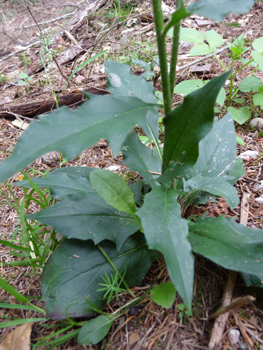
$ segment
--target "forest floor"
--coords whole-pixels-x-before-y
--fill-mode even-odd
[[[81,90],[97,94],[107,94],[106,77],[102,64],[108,59],[127,64],[133,59],[151,62],[157,55],[151,1],[131,2],[96,1],[101,5],[83,18],[69,33],[74,37],[58,35],[53,43],[46,44],[57,54],[59,69],[49,70],[50,83],[40,60],[41,52],[46,49],[40,43],[40,34],[36,22],[42,26],[47,39],[51,42],[52,36],[60,30],[82,3],[76,0],[65,1],[37,0],[27,8],[23,1],[0,2],[0,160],[4,160],[12,153],[18,139],[31,121],[41,114],[49,113],[55,108],[54,95],[65,97],[64,104],[71,108],[76,108],[85,100]],[[129,349],[133,350],[148,349],[190,349],[207,349],[214,323],[206,318],[220,307],[228,279],[228,271],[199,256],[195,256],[195,276],[193,310],[192,316],[188,316],[177,308],[183,302],[178,295],[172,308],[166,310],[154,304],[150,297],[144,299],[144,304],[115,321],[108,335],[99,345],[78,345],[76,337],[53,349]],[[230,312],[226,321],[223,334],[216,349],[263,349],[263,306],[262,289],[253,289],[246,287],[242,279],[238,277],[233,294],[233,299],[251,294],[256,297],[255,303]],[[245,194],[250,195],[246,209],[248,216],[246,226],[263,229],[263,206],[254,199],[260,195],[254,185],[263,179],[262,169],[263,161],[263,134],[247,123],[236,126],[236,133],[244,141],[245,146],[237,145],[237,155],[248,150],[259,151],[259,157],[255,160],[244,161],[246,176],[237,181],[236,188],[241,200]],[[184,20],[181,25],[204,32],[213,29],[229,43],[244,32],[248,47],[254,39],[263,36],[262,20],[263,1],[257,1],[250,13],[236,16],[229,15],[221,24],[194,15]],[[105,169],[112,166],[123,174],[129,174],[127,167],[121,163],[122,155],[114,159],[105,139],[100,141],[96,145],[82,152],[78,157],[63,164],[60,155],[56,153],[41,157],[28,167],[42,172],[51,171],[62,166],[85,166]],[[0,244],[1,278],[27,297],[41,296],[41,276],[29,266],[7,266],[20,259],[10,254],[10,248]],[[197,57],[188,56],[192,45],[181,42],[179,49],[178,67],[185,67],[177,72],[177,83],[197,77],[204,80],[210,79],[223,73],[223,69],[213,56],[193,65]],[[11,205],[3,204],[6,200],[4,193],[13,201],[12,196],[6,185],[1,184],[0,203],[0,239],[7,241],[14,238],[13,234],[18,224],[18,214]],[[131,289],[139,296],[148,289],[158,275],[158,282],[168,281],[169,277],[163,261],[162,268],[155,262],[140,287]],[[230,211],[223,201],[208,203],[205,209],[211,217],[223,214],[236,217],[240,222],[240,206]],[[50,328],[45,327],[40,322],[32,326],[31,344],[56,331],[55,322],[49,322]],[[3,323],[9,319],[39,317],[34,311],[0,309],[0,316]],[[77,72],[64,90],[64,85],[71,72],[93,54],[108,49],[107,53]],[[235,86],[252,72],[252,67],[248,66],[235,77]],[[234,346],[229,339],[229,332],[236,328],[241,334],[238,342]],[[19,204],[24,197],[24,189],[10,186]],[[15,299],[4,290],[0,290],[0,300],[14,303]],[[16,327],[0,328],[0,339],[4,339]],[[225,51],[219,54],[225,66],[230,67],[230,58]],[[164,0],[167,17],[174,7],[174,1]],[[162,89],[157,69],[153,80],[156,91]],[[8,185],[23,178],[20,172],[8,180]],[[134,74],[141,74],[144,70],[137,65],[131,64]],[[19,85],[19,73],[25,73],[24,78],[28,85]],[[174,107],[182,101],[182,96],[174,94]],[[244,94],[244,106],[250,105],[250,94]],[[37,206],[32,203],[29,207],[30,214],[37,211]],[[263,81],[263,72],[258,71],[254,74]],[[35,304],[44,308],[43,301],[36,299]],[[113,311],[116,306],[113,301],[107,308]],[[64,54],[67,49],[71,56],[67,61]],[[224,115],[227,111],[224,106],[218,116]],[[125,299],[125,295],[120,295],[121,304]],[[172,42],[168,40],[167,44],[168,52]],[[40,346],[39,350],[48,349],[48,346]],[[20,227],[16,233],[19,237]],[[47,66],[51,63],[46,59]]]

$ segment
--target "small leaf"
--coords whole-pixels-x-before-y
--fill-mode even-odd
[[[101,315],[85,323],[80,330],[78,336],[78,343],[84,345],[89,346],[91,342],[93,346],[94,345],[101,341],[107,334],[114,320],[105,315]]]
[[[110,276],[113,272],[113,269],[97,247],[90,240],[86,241],[82,241],[73,239],[69,240],[66,239],[55,251],[48,260],[43,271],[41,283],[43,300],[47,301],[46,310],[51,318],[56,319],[65,319],[66,316],[71,317],[94,316],[94,311],[91,306],[86,300],[87,297],[99,310],[106,301],[102,300],[104,293],[103,291],[98,292],[101,276],[106,273]],[[121,275],[125,275],[124,280],[130,287],[136,284],[140,285],[143,278],[150,267],[154,256],[153,252],[149,250],[142,233],[138,232],[127,239],[119,252],[114,243],[107,241],[103,241],[100,245],[115,265]]]
[[[242,14],[250,11],[254,4],[254,0],[199,0],[187,7],[187,11],[206,17],[219,22],[223,20],[225,16],[231,13],[234,14]]]
[[[203,44],[198,44],[192,47],[190,51],[190,56],[201,56],[209,54],[212,52],[216,50],[216,48],[211,48],[205,43],[201,43]]]
[[[205,37],[211,49],[212,48],[217,48],[224,44],[224,42],[222,36],[216,32],[212,29],[206,32],[205,33]]]
[[[154,302],[159,305],[165,308],[170,308],[173,304],[175,299],[176,291],[176,290],[172,282],[168,282],[166,283],[162,283],[154,288],[151,292],[151,297]]]
[[[135,209],[135,203],[133,194],[128,185],[119,175],[108,170],[99,169],[91,172],[90,176],[90,180],[92,185],[96,190],[101,197],[105,199],[106,202],[114,208],[118,210],[128,214],[134,217]]]
[[[257,94],[256,93],[253,97],[254,106],[255,105],[259,105],[262,109],[263,107],[263,94],[261,93]]]
[[[258,64],[260,66],[262,66],[263,64],[263,54],[262,52],[260,53],[256,51],[253,51],[252,50],[251,55],[254,59],[257,65]],[[253,61],[252,63],[254,63]]]
[[[238,86],[239,88],[242,92],[250,92],[251,90],[255,92],[257,92],[259,87],[262,85],[262,80],[257,77],[253,75],[252,75],[248,77],[243,79],[241,83],[240,82]]]
[[[243,139],[238,136],[236,136],[236,142],[241,145],[244,146],[245,146],[245,141],[244,143]]]
[[[160,158],[157,153],[152,150],[141,143],[138,138],[137,134],[133,130],[127,137],[123,143],[122,148],[123,159],[123,163],[128,166],[131,170],[140,172],[138,173],[145,178],[146,182],[152,186],[156,186],[157,182],[155,180],[158,175],[157,174],[161,172],[161,162]],[[149,171],[156,172],[156,175],[149,172]]]
[[[230,107],[226,110],[231,113],[233,120],[235,120],[238,124],[242,125],[244,123],[251,118],[249,117],[251,116],[249,107],[245,106],[246,107],[242,107],[239,109],[237,109],[233,107]]]
[[[262,37],[255,39],[252,44],[252,45],[254,49],[255,50],[259,53],[262,54],[263,52],[263,37]]]
[[[146,239],[150,249],[154,249],[159,251],[164,255],[168,271],[170,278],[178,292],[183,299],[185,304],[191,309],[193,286],[194,263],[190,245],[187,239],[188,231],[187,221],[181,218],[181,209],[177,200],[178,194],[174,189],[168,189],[162,186],[152,188],[154,189],[146,195],[143,207],[139,210],[138,215],[142,222]]]
[[[193,190],[201,190],[205,192],[210,193],[214,195],[224,197],[232,209],[239,204],[239,198],[234,187],[227,182],[223,179],[219,177],[214,178],[202,177],[201,175],[197,175],[184,183],[184,191],[189,192]]]
[[[183,95],[187,95],[192,92],[204,86],[205,84],[202,80],[196,79],[192,79],[181,82],[174,87],[174,93],[177,93]]]
[[[164,30],[164,34],[166,34],[166,32],[169,36],[173,37],[173,30],[171,30],[169,29],[181,20],[189,16],[191,13],[186,11],[185,7],[184,6],[184,1],[180,0],[182,1],[177,2],[176,6],[176,10],[172,15],[170,20],[166,26]]]
[[[195,43],[199,44],[203,43],[204,39],[204,34],[194,29],[190,28],[181,28],[180,33],[180,40],[183,41],[191,43]]]

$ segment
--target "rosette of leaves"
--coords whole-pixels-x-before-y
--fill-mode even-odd
[[[65,236],[65,240],[51,256],[45,265],[42,277],[42,296],[46,303],[46,311],[51,318],[56,319],[94,315],[94,307],[100,310],[103,306],[103,291],[98,292],[101,276],[113,274],[113,264],[129,286],[140,284],[152,262],[155,250],[163,254],[171,281],[183,300],[185,307],[191,311],[193,292],[194,270],[194,252],[200,254],[226,268],[263,278],[263,236],[261,230],[247,228],[224,216],[216,218],[201,217],[194,221],[187,220],[182,214],[181,205],[184,209],[189,205],[207,202],[212,197],[223,196],[232,208],[238,205],[239,199],[233,185],[244,173],[242,160],[235,161],[236,141],[234,126],[230,114],[225,115],[219,122],[214,117],[214,105],[219,92],[229,73],[225,73],[184,97],[183,103],[173,110],[168,109],[171,90],[163,78],[163,89],[165,109],[165,138],[163,148],[158,144],[158,105],[152,84],[140,76],[134,76],[128,66],[110,61],[105,63],[105,69],[108,75],[108,89],[112,95],[100,96],[86,94],[88,100],[74,112],[63,107],[46,116],[39,117],[39,122],[34,121],[19,140],[12,156],[0,164],[0,180],[4,181],[15,172],[23,168],[46,152],[55,151],[61,152],[66,159],[72,159],[85,149],[93,145],[101,138],[106,138],[115,157],[121,150],[124,164],[141,175],[141,180],[128,185],[119,175],[106,170],[83,167],[73,167],[57,169],[44,178],[31,179],[40,187],[49,188],[53,197],[58,200],[57,204],[27,217],[50,226]],[[165,30],[158,28],[159,23],[156,19],[157,36],[163,35],[196,8],[198,14],[208,15],[218,4],[217,20],[236,8],[233,1],[199,1],[186,10],[181,1]],[[113,320],[105,315],[85,326],[80,333],[79,343],[98,342],[107,332]],[[140,126],[156,146],[153,150],[144,145],[133,130],[135,126]],[[163,53],[160,44],[159,53],[162,74],[166,77]],[[240,12],[248,10],[247,1],[237,1]],[[155,17],[161,16],[160,12],[156,13],[156,8],[161,5],[159,1],[153,1]],[[22,181],[19,186],[30,186]]]

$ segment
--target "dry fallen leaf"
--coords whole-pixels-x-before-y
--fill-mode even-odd
[[[0,345],[0,350],[30,350],[30,339],[32,328],[33,322],[32,322],[21,325],[8,334],[4,339]]]

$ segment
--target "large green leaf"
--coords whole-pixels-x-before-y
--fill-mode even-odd
[[[69,240],[65,240],[51,256],[45,266],[42,275],[42,292],[43,300],[47,301],[46,310],[49,316],[54,319],[65,319],[66,315],[72,317],[90,316],[94,315],[94,311],[85,299],[88,298],[97,308],[101,308],[104,304],[103,296],[105,291],[97,291],[100,287],[98,284],[102,282],[101,276],[105,276],[105,272],[110,276],[114,271],[100,251],[91,241]],[[101,243],[101,246],[112,261],[121,274],[125,276],[126,283],[130,286],[141,283],[153,260],[153,252],[148,249],[142,233],[136,233],[127,240],[120,251],[116,250],[115,244],[107,241]]]
[[[250,11],[254,4],[254,0],[199,0],[194,3],[188,6],[187,11],[206,17],[219,22],[223,20],[225,16],[231,13],[234,14],[240,14],[245,13]]]
[[[36,177],[31,179],[38,187],[43,188],[49,188],[51,193],[52,197],[57,199],[61,199],[68,195],[75,193],[84,192],[88,193],[92,191],[92,187],[90,183],[89,178],[90,172],[94,170],[94,168],[84,167],[67,167],[56,169],[49,173],[47,177]],[[31,185],[25,180],[17,182],[11,185],[26,187],[31,187]]]
[[[96,244],[106,239],[110,240],[116,243],[118,248],[120,248],[124,241],[132,234],[137,231],[140,227],[138,223],[133,217],[118,211],[106,203],[104,199],[95,191],[89,194],[83,193],[78,193],[67,196],[61,201],[52,206],[34,214],[27,216],[28,219],[33,219],[50,226],[54,228],[55,230],[68,238],[76,238],[82,240],[92,239]]]
[[[163,168],[165,172],[159,181],[169,183],[173,177],[183,175],[196,163],[198,156],[198,147],[199,141],[203,139],[211,130],[213,125],[214,106],[218,93],[230,73],[227,72],[216,78],[211,81],[202,88],[195,91],[185,97],[183,103],[173,110],[169,115],[164,118],[165,132],[165,140],[163,160]]]
[[[230,112],[221,119],[217,122],[217,121],[214,122],[213,127],[210,133],[204,138],[200,141],[199,146],[199,156],[197,161],[193,168],[189,170],[189,174],[185,174],[187,179],[196,175],[201,174],[206,177],[212,178],[218,176],[222,172],[228,169],[235,158],[236,154],[236,138],[234,124]],[[240,176],[244,176],[244,173],[241,173]]]
[[[22,169],[46,152],[55,151],[61,152],[66,159],[71,159],[78,155],[80,152],[96,143],[102,137],[106,138],[114,153],[116,155],[120,149],[122,143],[130,130],[136,125],[141,126],[146,134],[152,139],[153,133],[156,139],[157,135],[158,115],[156,102],[145,102],[137,97],[133,96],[98,96],[87,94],[88,100],[80,107],[76,111],[71,111],[67,108],[63,107],[46,116],[40,117],[40,121],[33,121],[30,126],[23,134],[19,140],[12,156],[0,164],[0,182],[5,180],[14,173]],[[144,86],[140,80],[137,80],[138,85]],[[145,84],[149,84],[144,80]]]
[[[197,190],[199,189],[205,192],[210,193],[214,195],[224,197],[232,209],[239,204],[239,198],[236,192],[236,189],[223,179],[219,177],[215,178],[210,178],[204,177],[200,175],[196,175],[196,176],[184,182],[184,191],[189,192],[187,191]]]
[[[256,275],[263,279],[263,232],[259,229],[250,229],[240,224],[236,223],[234,218],[226,218],[222,215],[217,218],[212,218],[202,217],[195,221],[195,223],[189,222],[189,239],[192,245],[193,250],[227,269]]]
[[[126,182],[117,174],[113,173],[108,170],[98,169],[91,172],[90,179],[92,185],[101,197],[105,199],[106,202],[114,208],[125,213],[129,215],[134,216],[136,209],[133,193]]]
[[[152,186],[155,186],[156,184],[155,180],[157,176],[148,171],[160,173],[161,171],[161,162],[158,156],[157,152],[152,150],[140,142],[140,141],[136,133],[132,131],[128,135],[123,143],[122,151],[123,157],[123,163],[130,167],[131,170],[140,172],[138,173],[145,178],[146,182]]]
[[[145,201],[143,207],[139,210],[138,215],[141,219],[144,232],[149,248],[160,251],[165,257],[166,264],[171,280],[183,299],[186,306],[191,309],[193,290],[194,260],[191,251],[191,245],[187,239],[188,233],[188,228],[187,221],[181,218],[181,208],[177,200],[178,194],[172,189],[168,189],[162,186],[158,186],[153,188],[151,192],[145,196]]]

